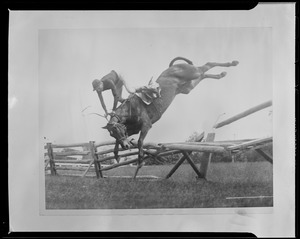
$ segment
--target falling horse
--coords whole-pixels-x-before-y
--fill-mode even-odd
[[[154,99],[150,105],[146,104],[135,94],[130,95],[128,99],[116,109],[115,113],[111,114],[110,120],[104,128],[108,130],[111,136],[115,138],[116,142],[114,152],[116,160],[119,161],[118,153],[119,145],[124,149],[130,148],[131,143],[127,136],[129,136],[140,133],[138,141],[138,164],[133,178],[135,178],[140,167],[144,155],[143,146],[143,142],[148,132],[154,123],[158,121],[174,99],[177,94],[187,94],[201,81],[206,78],[220,79],[226,75],[226,71],[216,75],[204,74],[211,68],[218,66],[225,67],[236,66],[239,61],[234,61],[230,63],[218,63],[210,62],[200,67],[195,67],[190,60],[182,57],[177,57],[171,61],[168,68],[160,75],[156,81],[161,89],[160,93],[160,97]],[[173,64],[176,60],[183,60],[188,63]]]

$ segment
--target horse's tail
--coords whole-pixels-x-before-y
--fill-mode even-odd
[[[187,62],[188,64],[193,65],[193,62],[183,57],[177,57],[175,58],[170,62],[169,67],[171,67],[175,61],[179,60],[183,60]]]
[[[122,82],[125,88],[129,94],[131,94],[135,93],[135,90],[130,89],[130,88],[122,76],[119,74],[119,76],[118,74],[119,78]]]

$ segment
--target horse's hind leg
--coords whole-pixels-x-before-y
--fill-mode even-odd
[[[186,87],[185,91],[181,91],[181,93],[186,94],[187,94],[199,84],[200,82],[201,81],[206,78],[219,79],[220,79],[226,76],[226,72],[222,72],[221,74],[202,74],[201,77],[198,78],[190,81],[189,86],[190,87]]]
[[[213,74],[203,74],[203,79],[207,78],[220,79],[226,76],[226,72],[222,72],[221,74],[215,74],[217,75]]]
[[[200,71],[204,73],[205,72],[214,67],[218,66],[222,67],[226,67],[235,66],[239,64],[239,62],[237,61],[233,61],[230,63],[231,62],[225,63],[219,63],[213,62],[209,62],[204,65],[200,67],[198,67]]]
[[[188,66],[188,68],[185,66],[189,71],[190,69],[191,74],[187,74],[186,71],[182,73],[183,77],[179,79],[185,79],[183,80],[188,81],[190,82],[184,86],[183,89],[179,89],[178,93],[179,92],[183,94],[187,94],[199,84],[203,79],[207,78],[220,79],[226,76],[226,72],[222,72],[221,74],[205,74],[205,72],[212,68],[216,66],[227,67],[234,66],[238,65],[239,61],[233,61],[230,63],[221,63],[209,62],[204,65],[204,66],[192,68],[194,66]]]

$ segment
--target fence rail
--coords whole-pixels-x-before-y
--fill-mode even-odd
[[[268,144],[272,143],[272,137],[257,139],[234,140],[222,141],[214,141],[215,133],[209,133],[204,141],[204,131],[196,142],[159,143],[151,142],[145,142],[143,148],[145,154],[146,154],[145,158],[153,157],[154,158],[162,158],[169,155],[182,154],[182,156],[176,163],[168,174],[166,178],[170,177],[186,159],[193,169],[200,178],[205,178],[211,158],[214,153],[235,153],[238,151],[251,148],[256,150],[261,156],[271,163],[273,162],[272,157],[266,153],[262,151],[262,147]],[[130,159],[126,161],[103,167],[101,163],[115,158],[115,155],[107,155],[114,152],[114,148],[106,149],[100,148],[102,147],[115,145],[115,141],[96,142],[92,141],[88,143],[60,144],[54,144],[48,143],[45,147],[49,160],[46,160],[46,167],[49,163],[50,167],[51,175],[56,175],[55,163],[76,164],[89,164],[83,175],[84,177],[93,164],[97,178],[103,177],[102,172],[115,168],[137,162],[138,158]],[[272,101],[267,101],[267,102],[251,108],[224,121],[219,123],[214,126],[215,129],[222,127],[272,105]],[[137,143],[136,139],[131,141],[133,147],[129,150],[119,148],[119,157],[122,158],[130,156],[138,155]],[[203,152],[200,168],[198,169],[189,155],[194,151]],[[76,150],[60,152],[54,152],[53,149],[58,148],[73,148],[76,147],[82,147],[82,150]],[[56,157],[62,157],[73,156],[75,155],[85,157],[81,159],[62,159]]]
[[[225,120],[213,126],[216,128],[216,129],[232,123],[238,120],[256,112],[271,106],[272,105],[272,101],[268,101],[253,107],[236,115]]]

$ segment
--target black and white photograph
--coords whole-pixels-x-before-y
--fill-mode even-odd
[[[114,11],[68,12],[47,11],[42,13],[34,12],[11,12],[11,46],[16,46],[10,51],[9,98],[9,113],[12,120],[10,131],[14,145],[22,147],[22,164],[10,163],[10,173],[14,164],[16,173],[33,171],[30,178],[23,178],[24,184],[33,187],[26,192],[26,185],[17,195],[25,197],[19,211],[24,210],[26,201],[35,198],[32,208],[40,220],[41,230],[100,230],[149,230],[149,222],[153,231],[225,231],[249,231],[261,235],[292,235],[294,198],[292,178],[294,171],[293,126],[286,123],[293,119],[293,92],[289,91],[294,80],[292,45],[293,27],[282,28],[294,22],[289,19],[281,25],[275,20],[276,12],[293,13],[294,4],[284,6],[260,5],[248,12],[158,11]],[[17,137],[18,123],[26,119],[32,126],[23,126],[30,136],[25,133]],[[21,60],[17,55],[21,48],[24,55],[32,57],[20,68]],[[274,225],[279,222],[275,213],[284,213],[284,224],[275,229]],[[284,199],[290,211],[279,209]],[[10,175],[10,186],[17,184],[15,176]],[[285,43],[285,50],[276,47],[278,43]],[[17,153],[12,153],[10,160],[14,162]],[[26,69],[34,72],[29,75],[22,72]],[[27,145],[33,145],[34,150],[29,152]],[[22,116],[15,111],[22,107]],[[21,228],[28,228],[23,224],[15,223]],[[261,226],[262,222],[267,223],[267,228]],[[25,43],[19,39],[24,34]],[[19,199],[12,199],[11,206]],[[86,221],[78,227],[80,220]],[[52,220],[58,220],[50,226]]]
[[[143,29],[39,30],[39,119],[42,136],[45,141],[45,177],[46,209],[128,209],[151,208],[197,208],[220,207],[273,207],[272,132],[272,113],[271,32],[269,28],[206,28],[187,28]]]

